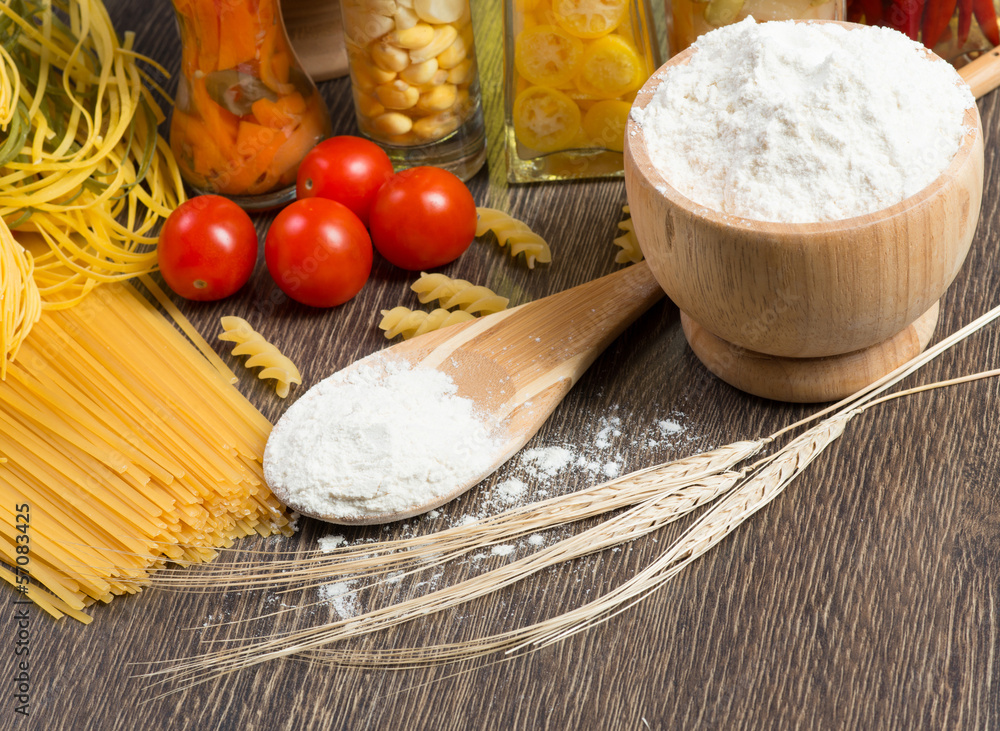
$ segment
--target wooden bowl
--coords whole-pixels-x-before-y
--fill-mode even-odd
[[[983,135],[976,105],[965,114],[964,124],[970,129],[949,167],[929,186],[898,204],[875,213],[836,221],[805,224],[763,222],[724,214],[695,203],[670,186],[650,162],[641,128],[630,119],[625,135],[624,166],[628,200],[638,242],[658,282],[682,312],[689,344],[712,371],[735,386],[766,397],[797,401],[822,401],[846,396],[920,352],[926,345],[936,322],[937,302],[958,273],[968,252],[979,216],[983,179]],[[696,48],[689,48],[660,68],[640,90],[634,104],[643,109],[670,67],[687,64]]]

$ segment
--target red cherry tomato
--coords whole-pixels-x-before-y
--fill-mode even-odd
[[[157,251],[160,271],[168,286],[180,296],[193,300],[205,301],[221,299],[234,293],[246,283],[254,270],[258,251],[257,233],[249,216],[238,205],[226,198],[215,195],[202,195],[190,199],[176,208],[166,220],[159,236]]]
[[[370,228],[374,247],[394,265],[414,271],[438,267],[457,259],[468,247],[475,237],[477,218],[474,199],[465,184],[452,173],[436,167],[415,167],[396,174],[379,189],[371,210]]]
[[[383,183],[393,175],[393,166],[387,154],[376,144],[363,138],[345,135],[330,138],[318,144],[305,156],[298,169],[296,191],[298,199],[318,197],[334,200],[351,209],[367,228],[369,222],[369,212],[376,193]]]
[[[332,307],[348,301],[360,291],[370,274],[373,256],[371,241],[367,231],[356,215],[339,203],[322,197],[295,201],[280,212],[271,225],[265,241],[265,258],[268,269],[278,286],[291,298],[301,303],[316,307]]]

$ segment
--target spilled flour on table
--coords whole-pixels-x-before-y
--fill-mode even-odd
[[[319,599],[329,604],[342,619],[356,616],[359,612],[359,603],[355,593],[357,586],[357,581],[342,581],[326,584],[319,587]]]
[[[502,467],[494,477],[457,500],[404,522],[390,524],[366,538],[351,540],[348,533],[333,533],[318,540],[320,549],[328,553],[345,546],[360,546],[380,539],[378,534],[390,534],[397,538],[407,538],[449,528],[466,526],[509,510],[569,493],[616,478],[630,470],[640,469],[710,448],[705,439],[694,431],[683,413],[671,411],[638,428],[624,426],[622,418],[612,409],[585,421],[590,426],[576,432],[577,440],[572,443],[539,437]],[[523,557],[576,533],[579,528],[569,525],[530,534],[466,554],[459,562],[474,567],[476,572]],[[441,568],[428,565],[425,574],[393,573],[386,577],[382,589],[397,592],[396,600],[404,600],[436,590],[444,576]],[[352,593],[362,583],[349,576],[339,576],[319,589],[320,599],[331,605],[341,618],[356,616],[361,610],[357,595]],[[623,550],[617,546],[613,553]]]

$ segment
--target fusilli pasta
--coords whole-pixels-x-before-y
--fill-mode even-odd
[[[5,380],[8,362],[13,361],[23,341],[34,324],[38,321],[41,310],[41,300],[39,291],[33,276],[34,263],[31,254],[16,241],[5,223],[0,217],[0,380]]]
[[[511,256],[515,257],[523,252],[529,268],[534,268],[535,262],[544,263],[551,263],[551,251],[549,245],[542,237],[535,233],[524,223],[497,209],[478,207],[477,212],[477,220],[476,237],[481,236],[491,231],[495,234],[501,247],[509,245]]]
[[[440,273],[421,273],[421,277],[410,286],[417,295],[420,302],[426,304],[437,299],[441,307],[449,310],[457,307],[471,314],[490,314],[505,310],[510,300],[497,294],[487,287],[474,285],[465,280],[452,278]]]
[[[614,244],[622,248],[616,253],[615,262],[620,264],[629,263],[637,263],[643,260],[644,257],[634,232],[634,226],[631,216],[625,220],[618,223],[618,228],[625,232],[613,240]],[[629,206],[625,205],[622,209],[624,214],[630,214]]]
[[[412,310],[404,306],[399,306],[388,310],[381,310],[382,319],[378,327],[384,331],[388,340],[401,334],[404,340],[451,325],[475,319],[474,315],[462,310],[449,311],[442,308],[435,309],[429,312],[417,310]]]
[[[274,379],[277,396],[283,398],[288,396],[291,384],[302,384],[302,378],[295,364],[261,335],[252,329],[248,322],[241,318],[233,316],[225,316],[220,319],[225,332],[219,335],[220,340],[238,343],[231,352],[235,355],[251,355],[244,364],[249,368],[262,366],[262,370],[257,374],[259,379]]]

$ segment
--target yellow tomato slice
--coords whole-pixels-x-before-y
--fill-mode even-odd
[[[560,28],[549,25],[541,25],[521,32],[515,40],[515,66],[520,75],[532,84],[545,86],[558,87],[568,84],[576,74],[584,53],[583,43]]]
[[[625,130],[628,116],[631,106],[628,102],[616,100],[604,100],[595,103],[589,108],[583,118],[582,123],[583,130],[594,146],[601,147],[619,152],[623,152]]]
[[[585,94],[607,99],[616,98],[639,89],[648,77],[649,73],[646,63],[636,47],[620,36],[610,35],[593,41],[586,49],[576,79],[577,88]]]
[[[553,152],[571,147],[581,129],[581,115],[578,107],[568,96],[557,90],[540,86],[533,86],[521,92],[515,99],[513,107],[513,124],[516,137],[520,143],[536,151],[544,153]]]
[[[552,10],[558,24],[572,34],[580,38],[591,39],[606,35],[614,30],[625,19],[628,9],[628,0],[552,0]]]

